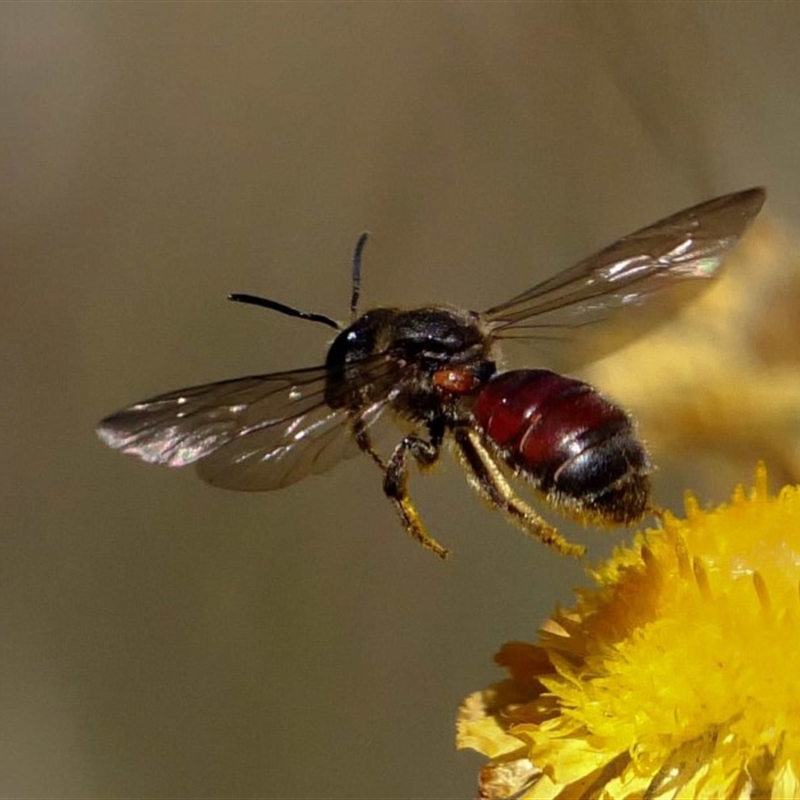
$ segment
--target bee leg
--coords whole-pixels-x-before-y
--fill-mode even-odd
[[[416,509],[408,496],[407,487],[408,475],[407,459],[409,451],[421,466],[431,466],[438,460],[442,434],[438,431],[432,431],[432,441],[428,442],[418,437],[408,435],[398,446],[387,463],[373,447],[368,431],[357,417],[353,422],[353,434],[361,450],[371,457],[384,473],[384,492],[394,505],[406,530],[425,548],[431,550],[442,558],[446,558],[450,553],[427,533]]]
[[[457,450],[467,471],[472,487],[494,506],[502,511],[517,525],[546,544],[553,547],[563,555],[578,556],[585,554],[585,547],[568,542],[532,508],[517,496],[498,466],[481,441],[478,433],[464,428],[458,428],[454,434]]]
[[[394,505],[406,530],[425,548],[431,550],[441,558],[446,558],[450,552],[428,534],[415,507],[409,497],[407,492],[408,474],[408,458],[410,454],[423,467],[432,466],[438,459],[440,451],[440,440],[427,441],[417,436],[410,435],[405,437],[395,449],[385,469],[383,486],[384,492]]]
[[[359,417],[354,417],[352,424],[353,435],[360,449],[366,454],[370,456],[385,474],[388,468],[387,464],[373,446],[371,439],[362,419]]]

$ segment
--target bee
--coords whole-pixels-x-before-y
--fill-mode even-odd
[[[201,479],[215,486],[238,491],[265,491],[285,487],[359,453],[369,455],[382,473],[383,490],[410,536],[442,558],[449,552],[428,533],[407,491],[410,467],[430,468],[439,460],[444,444],[449,441],[475,490],[522,529],[564,554],[581,555],[585,548],[569,542],[514,490],[514,480],[530,484],[554,510],[584,523],[608,526],[635,524],[653,510],[650,504],[652,464],[628,413],[587,383],[546,369],[499,370],[499,345],[503,340],[526,339],[554,347],[562,363],[580,363],[595,358],[671,315],[687,287],[692,295],[718,274],[723,258],[759,212],[766,197],[764,189],[754,188],[720,197],[679,212],[634,233],[505,302],[478,313],[442,304],[406,309],[382,306],[358,315],[362,253],[367,235],[360,236],[353,259],[350,325],[250,294],[232,294],[228,298],[325,325],[337,331],[321,366],[240,378],[182,389],[139,402],[103,419],[96,432],[109,447],[151,463],[180,468],[194,463]],[[376,447],[376,434],[387,417],[407,428],[387,458]],[[622,325],[599,325],[615,317]]]

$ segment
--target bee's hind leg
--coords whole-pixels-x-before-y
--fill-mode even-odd
[[[459,428],[454,433],[457,451],[467,471],[472,486],[493,506],[504,512],[510,520],[520,527],[527,533],[534,536],[564,555],[577,556],[583,555],[585,548],[567,541],[533,509],[516,495],[507,480],[482,443],[477,432],[464,428]]]

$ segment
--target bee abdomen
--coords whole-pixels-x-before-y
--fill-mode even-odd
[[[545,370],[518,370],[498,374],[489,381],[478,396],[473,412],[476,422],[507,464],[557,504],[587,520],[612,524],[630,524],[645,514],[650,491],[649,462],[645,449],[637,437],[631,419],[620,407],[606,399],[589,384]]]

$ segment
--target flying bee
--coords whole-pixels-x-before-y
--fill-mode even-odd
[[[673,215],[632,234],[510,300],[480,313],[438,304],[407,310],[378,307],[358,316],[364,234],[359,239],[352,262],[351,323],[345,327],[330,318],[249,294],[232,294],[228,298],[330,326],[337,332],[322,366],[241,378],[178,390],[137,403],[102,420],[96,432],[108,446],[149,462],[178,468],[194,463],[201,478],[216,487],[242,491],[264,491],[285,487],[361,452],[370,456],[382,473],[383,489],[410,535],[442,558],[449,553],[426,530],[407,490],[410,465],[429,468],[439,460],[444,443],[449,440],[476,491],[524,530],[565,554],[580,555],[585,548],[571,543],[514,492],[512,480],[521,479],[534,487],[554,509],[581,522],[609,526],[634,524],[650,511],[651,462],[628,414],[587,383],[543,369],[500,371],[498,345],[503,339],[527,339],[554,347],[562,363],[579,363],[595,358],[666,318],[678,304],[717,275],[722,260],[760,210],[765,198],[764,189],[755,188],[716,198]],[[387,458],[376,448],[375,435],[386,415],[405,425],[407,432]],[[635,326],[596,326],[614,316]]]

